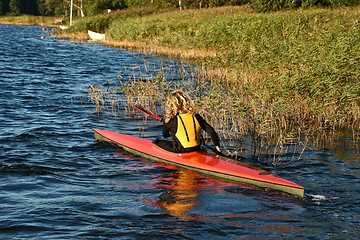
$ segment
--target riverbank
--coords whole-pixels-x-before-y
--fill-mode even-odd
[[[226,112],[237,113],[251,119],[246,121],[253,125],[255,121],[258,129],[266,129],[265,132],[280,128],[287,129],[296,129],[301,132],[310,130],[354,128],[358,129],[360,116],[359,111],[360,93],[359,95],[360,53],[359,45],[360,37],[358,20],[360,16],[359,8],[321,9],[276,12],[263,14],[253,12],[243,7],[227,7],[213,9],[178,11],[168,11],[159,13],[137,14],[132,18],[127,11],[125,17],[121,17],[121,11],[116,17],[105,15],[79,22],[69,31],[74,33],[88,29],[106,32],[108,45],[153,52],[172,57],[180,57],[183,50],[192,51],[193,55],[182,58],[186,60],[191,59],[199,66],[207,66],[207,69],[212,69],[211,81],[224,87],[232,99],[230,105],[225,106],[220,102],[230,102],[224,100],[212,105],[217,107],[204,106],[208,112],[216,113],[226,108]],[[173,55],[168,49],[174,49],[179,52]],[[166,49],[163,53],[160,49]]]
[[[15,25],[34,26],[57,27],[63,23],[63,18],[61,17],[52,17],[38,16],[25,15],[21,16],[0,16],[0,24],[7,25]]]
[[[150,46],[145,43],[125,40],[102,40],[97,42],[109,47],[113,47],[126,49],[136,51],[140,51],[145,53],[161,55],[170,58],[179,58],[183,60],[194,60],[206,58],[211,57],[215,57],[217,53],[215,51],[205,50],[188,49],[182,48],[175,48],[164,46]],[[71,40],[76,41],[92,41],[87,32],[79,32],[77,33],[56,33],[51,35],[55,38],[59,38]]]

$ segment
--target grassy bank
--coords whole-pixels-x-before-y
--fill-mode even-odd
[[[24,15],[22,16],[0,16],[0,24],[20,25],[39,26],[44,26],[55,27],[62,23],[62,17],[52,17],[40,16]]]
[[[194,82],[200,81],[204,87],[199,93],[194,89],[187,89],[192,92],[202,111],[219,129],[221,125],[228,124],[226,132],[251,132],[259,139],[271,139],[283,142],[300,135],[324,131],[332,132],[347,128],[359,130],[360,120],[360,39],[360,8],[320,9],[276,12],[272,13],[255,13],[243,7],[227,7],[213,9],[157,12],[145,10],[137,10],[132,14],[130,10],[109,15],[104,15],[79,21],[68,32],[84,31],[88,29],[107,33],[108,44],[154,52],[174,57],[183,57],[189,59],[196,59],[198,69],[194,70]],[[133,84],[145,84],[143,80]],[[192,54],[180,55],[186,51]],[[157,84],[164,84],[160,81],[153,81]]]
[[[106,30],[107,35],[111,40],[142,43],[153,48],[164,47],[180,49],[215,52],[217,56],[202,58],[198,61],[214,68],[227,69],[234,73],[226,78],[226,83],[230,83],[230,90],[235,87],[238,91],[236,95],[243,95],[261,96],[262,101],[269,103],[276,103],[278,109],[285,108],[289,103],[298,105],[300,101],[307,106],[310,115],[316,115],[318,124],[334,127],[343,127],[355,124],[353,120],[358,119],[359,90],[360,45],[356,43],[360,40],[359,22],[360,8],[331,10],[325,9],[281,12],[264,14],[252,13],[242,8],[231,7],[216,9],[168,12],[140,17],[113,20]],[[225,82],[222,77],[219,82]]]
[[[299,103],[306,105],[307,112],[292,117],[297,122],[306,115],[310,117],[311,123],[324,127],[340,128],[355,125],[354,118],[358,119],[359,95],[360,47],[358,43],[360,39],[359,9],[317,10],[297,11],[263,14],[246,13],[239,8],[227,8],[203,11],[187,11],[175,13],[171,12],[132,19],[114,21],[106,32],[111,39],[143,42],[150,46],[163,46],[184,49],[195,49],[203,51],[215,51],[218,56],[201,59],[207,66],[229,69],[235,73],[237,77],[231,76],[226,79],[226,83],[231,82],[230,89],[236,88],[235,95],[256,97],[261,96],[258,100],[266,103],[267,109],[274,108],[285,113],[294,113],[294,105],[303,110],[304,106],[299,107]],[[218,80],[224,83],[224,78]]]

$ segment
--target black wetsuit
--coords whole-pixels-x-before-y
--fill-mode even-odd
[[[178,118],[177,116],[173,118],[167,123],[163,123],[163,137],[166,138],[171,136],[173,141],[159,140],[156,142],[159,146],[169,151],[182,153],[185,152],[189,152],[198,150],[200,148],[200,144],[197,146],[189,148],[184,148],[177,137],[174,135],[177,133],[178,129],[177,129],[180,123],[178,123]],[[199,114],[196,114],[195,117],[202,129],[207,132],[210,136],[215,146],[219,146],[219,139],[217,134],[213,128],[213,127],[208,124]]]

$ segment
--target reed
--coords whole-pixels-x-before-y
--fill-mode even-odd
[[[89,98],[89,102],[90,102],[95,105],[95,110],[93,111],[97,114],[100,114],[102,112],[106,112],[114,114],[116,114],[119,112],[121,103],[117,88],[112,88],[111,85],[111,81],[110,84],[106,89],[98,85],[99,86],[94,86],[93,84],[89,84],[89,90],[88,88]]]
[[[302,153],[310,140],[305,137],[310,135],[314,129],[296,128],[287,124],[285,117],[275,112],[273,108],[268,108],[266,101],[261,102],[255,101],[246,95],[235,95],[222,85],[215,84],[213,75],[209,76],[207,69],[191,68],[186,65],[165,67],[155,70],[146,64],[142,67],[128,67],[126,75],[118,75],[118,82],[108,81],[104,84],[99,83],[89,85],[89,101],[95,105],[94,113],[99,114],[103,113],[120,115],[124,117],[145,116],[135,109],[134,105],[141,105],[155,114],[160,116],[164,115],[164,104],[168,94],[175,89],[181,89],[190,94],[198,107],[198,111],[218,132],[223,144],[223,148],[226,153],[236,157],[246,154],[251,150],[251,155],[260,158],[264,156],[275,156],[271,161],[275,164],[280,161],[283,154],[293,153],[292,158],[296,156],[301,157]],[[181,79],[173,80],[172,75],[181,76]],[[209,141],[209,137],[205,135],[205,139]]]

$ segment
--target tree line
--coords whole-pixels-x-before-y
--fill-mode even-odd
[[[284,9],[304,7],[325,6],[333,7],[340,6],[352,6],[360,4],[360,0],[281,0],[283,1],[275,0],[73,0],[74,5],[74,10],[79,16],[94,15],[110,10],[123,9],[127,8],[142,7],[173,8],[187,9],[198,8],[216,7],[230,5],[239,5],[250,4],[255,10],[260,12],[273,11]],[[25,14],[47,16],[55,16],[66,15],[69,13],[71,0],[0,0],[0,15],[20,15]]]

